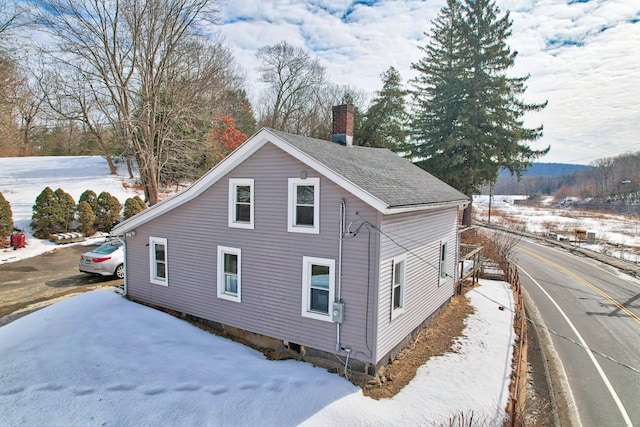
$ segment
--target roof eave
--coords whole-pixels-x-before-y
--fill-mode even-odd
[[[401,213],[416,212],[423,211],[427,211],[446,208],[455,207],[464,209],[469,204],[469,200],[456,200],[452,201],[417,205],[401,206],[392,206],[388,207],[381,212],[385,215],[389,215]]]

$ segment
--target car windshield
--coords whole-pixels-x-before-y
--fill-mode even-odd
[[[114,243],[107,243],[92,251],[93,253],[102,254],[109,254],[117,250],[121,245],[122,244]]]

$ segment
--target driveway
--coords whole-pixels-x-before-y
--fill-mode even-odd
[[[27,259],[0,265],[0,327],[16,319],[65,297],[100,288],[123,286],[123,280],[91,275],[79,272],[78,265],[80,254],[91,250],[93,246],[72,245],[74,246],[61,246],[48,253]]]

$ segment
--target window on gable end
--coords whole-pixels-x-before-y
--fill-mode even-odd
[[[254,179],[235,179],[233,178],[229,180],[229,214],[228,223],[229,227],[252,229],[254,228]]]
[[[293,232],[319,234],[319,214],[320,178],[308,178],[304,179],[294,178],[289,178],[288,183],[289,188],[288,205],[288,231]]]
[[[405,299],[406,277],[406,255],[402,255],[392,260],[392,278],[391,282],[392,286],[391,301],[391,318],[393,319],[404,311]]]
[[[335,260],[311,257],[303,257],[302,316],[325,321],[332,322],[330,310],[334,300],[335,284]]]
[[[149,247],[150,269],[150,282],[158,285],[168,286],[168,270],[167,239],[153,237],[149,237]]]
[[[218,246],[217,267],[217,294],[218,298],[224,299],[237,302],[241,302],[241,249],[222,246]]]

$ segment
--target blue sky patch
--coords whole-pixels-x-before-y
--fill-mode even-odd
[[[381,0],[356,0],[349,5],[343,14],[341,18],[342,22],[347,22],[351,21],[350,16],[358,7],[363,6],[372,7]]]

